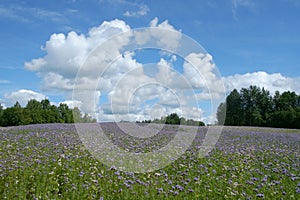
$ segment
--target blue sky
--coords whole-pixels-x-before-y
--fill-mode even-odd
[[[51,54],[49,49],[45,49],[47,41],[50,45],[52,35],[61,33],[67,36],[69,32],[74,31],[78,35],[83,34],[87,39],[90,30],[94,27],[100,27],[104,21],[111,22],[117,19],[125,23],[131,29],[145,27],[149,27],[149,23],[154,19],[158,18],[158,24],[165,22],[175,30],[178,30],[200,43],[211,56],[221,74],[227,93],[234,88],[248,87],[251,83],[265,88],[272,92],[277,91],[293,90],[300,94],[300,61],[299,57],[300,47],[300,0],[282,0],[270,1],[248,0],[203,1],[199,0],[171,1],[138,1],[116,0],[87,0],[47,1],[33,0],[29,1],[9,0],[1,0],[0,5],[0,24],[1,28],[0,35],[0,103],[9,107],[17,100],[24,102],[31,98],[48,98],[54,103],[65,102],[69,103],[72,99],[70,94],[65,87],[59,88],[58,84],[54,86],[54,83],[59,76],[51,76],[52,86],[49,82],[49,73],[58,73],[64,84],[72,79],[68,70],[62,71],[58,68],[46,66],[37,70],[33,70],[25,67],[25,63],[30,63],[34,59],[42,58]],[[206,105],[201,111],[207,122],[211,114]],[[102,91],[102,102],[106,100],[108,91]],[[153,62],[158,62],[160,58],[156,58]]]

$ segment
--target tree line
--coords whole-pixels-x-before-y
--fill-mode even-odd
[[[74,109],[70,109],[66,104],[60,102],[59,106],[51,105],[49,100],[45,99],[40,101],[33,99],[28,101],[27,105],[24,107],[21,106],[19,102],[17,102],[11,107],[4,109],[0,103],[0,126],[12,126],[32,124],[55,123],[63,123],[86,122],[96,122],[96,120],[91,117],[87,114],[82,115],[81,111],[76,107]]]
[[[248,88],[242,88],[239,92],[235,89],[227,96],[226,101],[220,104],[217,111],[217,115],[218,123],[221,124],[235,126],[264,126],[269,127],[292,128],[300,128],[300,96],[294,92],[286,91],[281,94],[278,90],[272,97],[269,91],[263,88],[255,86],[251,86]]]
[[[160,119],[148,120],[144,120],[141,122],[137,121],[137,123],[152,123],[165,124],[184,125],[201,126],[205,126],[205,123],[201,121],[197,121],[192,119],[186,119],[183,117],[179,117],[177,113],[173,113],[165,117],[161,117]]]

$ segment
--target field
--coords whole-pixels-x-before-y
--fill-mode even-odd
[[[113,166],[106,166],[92,156],[85,148],[76,132],[74,125],[70,124],[48,124],[44,125],[33,125],[14,127],[0,128],[0,199],[300,199],[300,130],[247,127],[225,127],[220,138],[213,151],[207,156],[202,158],[198,158],[198,150],[204,138],[207,128],[203,127],[199,129],[192,146],[177,160],[163,169],[148,173],[136,173],[119,171]],[[159,141],[167,142],[173,138],[179,128],[188,130],[188,127],[166,126],[159,135]],[[108,123],[103,125],[109,137],[118,137],[120,142],[125,136],[116,127],[115,123]],[[126,145],[131,151],[142,150],[141,145],[136,141],[126,138]],[[147,144],[143,147],[153,149],[158,144],[158,140],[153,137],[147,140]]]

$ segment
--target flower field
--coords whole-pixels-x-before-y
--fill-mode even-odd
[[[224,127],[222,134],[213,151],[207,156],[202,158],[198,158],[198,151],[208,128],[204,127],[199,128],[192,146],[179,159],[162,169],[153,172],[143,173],[123,172],[112,166],[106,166],[92,156],[86,149],[80,140],[73,124],[46,124],[44,125],[32,125],[4,128],[0,128],[0,199],[300,199],[300,130],[247,127]],[[167,144],[174,136],[179,128],[189,130],[189,126],[165,126],[158,135],[147,139],[139,140],[127,136],[120,131],[115,123],[105,123],[101,126],[107,133],[108,138],[115,138],[116,144],[132,151],[149,151]]]

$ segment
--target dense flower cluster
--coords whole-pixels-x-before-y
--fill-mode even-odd
[[[109,138],[113,140],[115,144],[134,152],[148,152],[167,144],[180,128],[188,132],[192,128],[198,128],[198,132],[192,146],[180,158],[165,168],[149,173],[136,173],[120,171],[114,166],[105,166],[92,156],[84,147],[77,134],[74,124],[55,124],[33,125],[4,128],[0,128],[0,199],[7,199],[146,199],[221,199],[225,198],[232,199],[295,199],[300,198],[300,131],[296,130],[246,127],[241,128],[235,127],[226,127],[214,149],[209,155],[203,158],[198,157],[199,150],[207,130],[205,127],[173,126],[166,126],[155,136],[145,139],[138,139],[124,134],[115,123],[105,123],[101,125]]]

